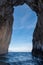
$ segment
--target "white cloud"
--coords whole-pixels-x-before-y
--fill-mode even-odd
[[[30,52],[32,50],[30,49],[31,47],[30,48],[24,47],[18,47],[20,48],[16,47],[18,48],[11,48],[10,47],[9,52]]]
[[[28,22],[27,21],[27,17],[28,19],[30,17],[30,13],[28,16],[27,12],[21,19],[20,22],[23,27],[24,23]]]
[[[15,46],[9,47],[9,52],[31,52],[32,50],[32,45],[30,44],[26,46],[25,45],[23,46],[18,46],[20,47]]]

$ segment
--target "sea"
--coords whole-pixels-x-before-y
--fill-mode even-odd
[[[33,56],[31,52],[8,52],[8,54],[2,55],[0,57],[0,65],[43,65],[43,59],[42,59],[38,57]]]

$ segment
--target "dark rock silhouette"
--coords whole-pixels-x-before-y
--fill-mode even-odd
[[[42,52],[43,52],[43,0],[0,0],[0,54],[4,54],[8,52],[8,49],[11,38],[12,31],[13,19],[13,13],[14,9],[13,6],[17,6],[22,5],[25,3],[29,6],[30,6],[33,11],[35,11],[38,17],[37,23],[35,29],[33,33],[33,47],[32,51],[34,55],[35,51],[37,54],[38,50]],[[36,50],[37,50],[37,51],[36,52]]]

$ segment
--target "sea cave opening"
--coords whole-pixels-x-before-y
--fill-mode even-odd
[[[33,39],[32,35],[33,37],[33,32],[36,25],[37,19],[36,13],[33,11],[32,10],[28,5],[24,4],[21,6],[22,5],[15,7],[14,6],[14,11],[13,16],[14,16],[13,29],[11,41],[8,51],[11,52],[30,52],[32,49],[32,37]]]

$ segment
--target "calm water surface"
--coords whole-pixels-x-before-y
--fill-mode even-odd
[[[39,58],[37,58],[31,55],[33,54],[29,52],[9,52],[8,54],[1,56],[0,57],[0,65],[43,65],[43,60]]]

